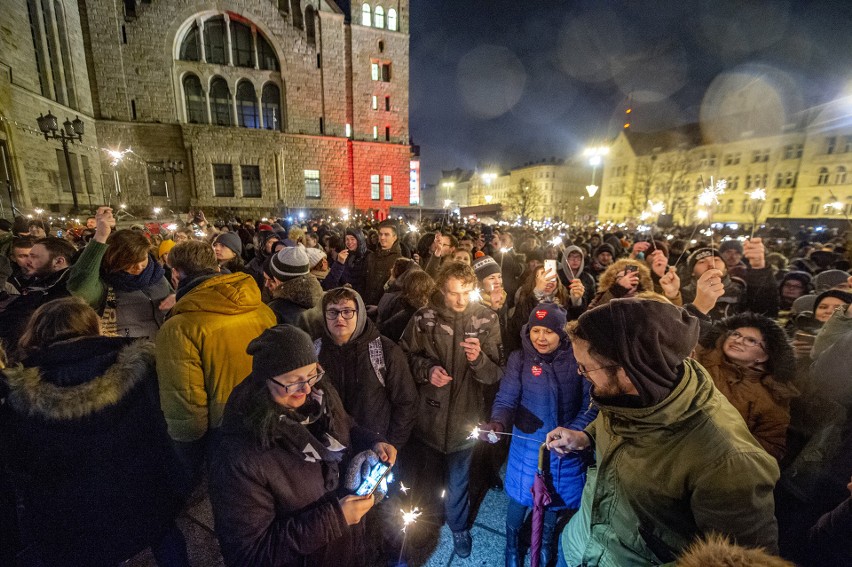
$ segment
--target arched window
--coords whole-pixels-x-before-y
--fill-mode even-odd
[[[292,22],[295,28],[303,29],[303,24],[302,13],[300,5],[300,0],[291,0],[291,8]]]
[[[829,172],[827,168],[823,167],[824,168],[820,168],[817,183],[817,185],[827,185],[829,178]]]
[[[258,33],[257,38],[258,58],[259,68],[265,70],[279,71],[278,59],[273,48],[265,38]]]
[[[265,128],[272,130],[281,130],[281,119],[280,90],[274,83],[267,83],[262,90],[261,102],[262,106],[263,122]]]
[[[313,6],[308,5],[305,10],[305,30],[307,43],[312,46],[315,46],[316,42],[316,31],[315,12]]]
[[[214,64],[219,64],[223,65],[228,63],[227,50],[227,40],[225,26],[223,17],[216,17],[206,21],[204,25],[204,36],[206,56],[206,62]]]
[[[210,107],[212,123],[216,125],[229,126],[233,124],[231,113],[232,107],[231,94],[225,80],[219,77],[213,79],[210,85]]]
[[[819,197],[812,197],[809,212],[810,215],[817,215],[821,213],[820,209],[821,201]]]
[[[376,6],[374,13],[374,23],[376,28],[384,29],[384,9],[380,6]]]
[[[58,43],[62,61],[66,86],[68,106],[77,109],[77,101],[70,47],[68,40],[64,10],[60,2],[54,0],[54,8],[58,36]]]
[[[387,13],[387,29],[393,31],[397,31],[397,13],[394,8],[390,8]]]
[[[838,166],[836,173],[835,180],[835,184],[846,184],[846,178],[847,172],[845,166]]]
[[[232,61],[235,66],[253,68],[254,66],[254,53],[251,28],[243,23],[231,20],[231,29]]]
[[[62,87],[62,73],[60,61],[58,54],[57,37],[52,33],[53,27],[53,22],[51,4],[49,0],[42,0],[42,16],[47,42],[47,59],[50,64],[50,68],[56,97],[55,100],[62,104],[66,103],[65,93]]]
[[[256,93],[253,85],[248,80],[243,80],[237,86],[236,93],[237,111],[238,125],[242,127],[255,128],[259,128],[260,124],[258,118]]]
[[[179,59],[187,61],[201,61],[200,34],[199,27],[194,23],[184,38],[180,48]]]
[[[32,39],[35,56],[35,63],[40,85],[40,89],[42,96],[49,98],[53,98],[53,94],[50,90],[50,84],[45,74],[50,65],[46,60],[46,55],[43,48],[43,35],[40,27],[38,23],[38,8],[36,4],[36,0],[28,0],[27,4],[31,35]]]
[[[183,82],[184,95],[186,103],[186,115],[188,123],[207,124],[207,112],[205,100],[200,80],[196,75],[189,74],[184,77]]]
[[[371,8],[369,4],[365,3],[362,6],[362,11],[361,24],[365,26],[371,26],[372,22],[371,13]]]

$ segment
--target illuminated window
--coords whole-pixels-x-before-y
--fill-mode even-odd
[[[373,174],[371,177],[371,199],[375,200],[379,200],[381,196],[380,193],[380,176],[377,174]]]
[[[200,80],[196,75],[189,74],[184,77],[183,81],[184,95],[186,103],[187,120],[189,123],[204,124],[208,123],[207,116],[206,103]]]
[[[377,126],[373,126],[373,139],[376,140],[378,139],[378,128]]]
[[[319,170],[304,170],[304,174],[305,194],[306,198],[319,199],[321,195],[320,174]]]
[[[379,80],[379,64],[376,62],[372,62],[371,65],[371,78],[374,82]]]
[[[392,200],[392,176],[388,175],[383,176],[384,186],[384,200]]]
[[[211,83],[210,90],[210,106],[212,122],[216,125],[229,126],[233,124],[231,113],[232,108],[231,101],[231,94],[225,80],[217,76]]]
[[[384,28],[384,9],[380,6],[376,6],[374,14],[374,19],[375,27],[382,29]]]
[[[362,6],[362,11],[361,24],[365,26],[371,26],[372,21],[371,14],[371,8],[369,4],[365,3]]]
[[[345,124],[345,135],[348,139],[352,137],[352,127],[350,123],[346,123],[348,124]]]
[[[280,93],[278,86],[272,83],[268,83],[263,87],[261,100],[264,128],[270,130],[281,130],[281,116]]]
[[[377,101],[377,97],[378,96],[374,95],[372,97],[372,102],[371,106],[373,110],[377,110],[378,106]]]
[[[389,8],[387,15],[387,29],[393,31],[397,31],[397,11],[393,8]]]

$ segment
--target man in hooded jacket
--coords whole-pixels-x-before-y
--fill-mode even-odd
[[[579,246],[571,245],[564,249],[562,253],[562,259],[558,271],[559,278],[563,285],[571,291],[571,304],[567,306],[568,320],[574,320],[587,310],[596,293],[596,285],[595,278],[585,270],[585,258],[583,250]]]
[[[769,552],[778,552],[778,534],[772,491],[780,475],[776,461],[755,441],[736,409],[715,389],[708,373],[689,356],[698,341],[699,321],[683,310],[663,301],[634,298],[613,300],[584,314],[569,330],[580,372],[593,384],[591,396],[599,409],[598,417],[582,432],[559,427],[547,435],[547,446],[558,453],[595,449],[596,465],[589,468],[580,509],[565,528],[561,543],[567,565],[611,567],[630,565],[655,565],[671,562],[697,537],[715,532],[733,537],[741,546],[764,546]]]

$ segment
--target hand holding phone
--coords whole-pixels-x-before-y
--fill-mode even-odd
[[[390,472],[391,466],[383,462],[379,462],[372,467],[368,475],[364,477],[356,492],[356,496],[371,496]]]

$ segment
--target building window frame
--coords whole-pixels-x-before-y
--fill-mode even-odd
[[[321,199],[321,175],[319,170],[306,169],[303,170],[305,193],[305,197],[308,199]]]
[[[235,196],[235,192],[233,172],[233,164],[212,163],[214,197],[224,197],[226,198]]]

